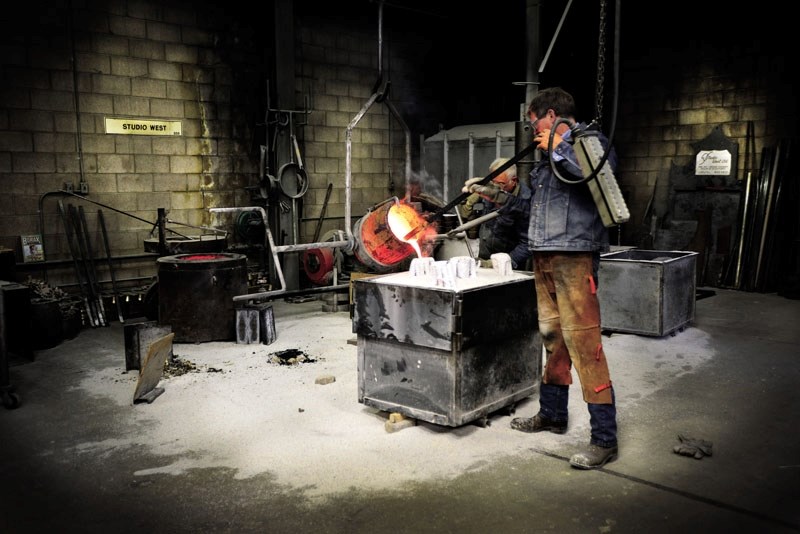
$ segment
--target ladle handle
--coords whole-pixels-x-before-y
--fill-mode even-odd
[[[462,192],[461,194],[444,206],[436,210],[426,217],[426,223],[417,227],[407,234],[404,239],[407,240],[414,236],[431,223],[435,221],[454,207],[466,200],[472,194]],[[538,147],[536,141],[532,143],[480,180],[477,184],[484,185],[521,160]]]

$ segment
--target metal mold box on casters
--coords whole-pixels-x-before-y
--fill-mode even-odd
[[[601,325],[603,329],[619,332],[655,336],[665,336],[685,327],[694,320],[696,296],[696,252],[631,249],[603,254],[600,259],[598,293],[601,309]]]
[[[369,406],[436,424],[455,427],[483,418],[536,392],[541,372],[542,351],[538,327],[535,289],[533,275],[516,273],[508,279],[490,270],[480,269],[488,280],[486,284],[462,290],[395,284],[396,275],[385,275],[356,280],[354,287],[353,331],[357,333],[358,363],[358,401]]]

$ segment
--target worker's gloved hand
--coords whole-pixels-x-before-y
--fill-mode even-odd
[[[712,442],[680,435],[677,436],[682,443],[673,447],[673,452],[681,455],[693,457],[696,459],[701,459],[705,456],[712,456]]]
[[[509,196],[509,194],[502,190],[500,187],[493,183],[490,183],[485,185],[471,185],[469,190],[473,193],[476,193],[485,199],[499,206],[505,204]]]
[[[493,268],[493,265],[492,260],[480,259],[479,258],[478,263],[479,267],[484,268],[489,268],[489,269]]]
[[[465,193],[471,193],[470,187],[473,185],[477,184],[479,182],[484,178],[481,177],[475,177],[465,181],[463,188],[462,186],[462,192]],[[474,202],[478,200],[476,199],[473,203],[474,205]]]

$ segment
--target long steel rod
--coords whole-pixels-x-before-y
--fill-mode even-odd
[[[99,284],[97,282],[97,275],[94,260],[95,256],[91,242],[88,226],[83,206],[79,206],[78,211],[81,225],[85,241],[87,256],[87,270],[90,274],[90,282],[97,301],[97,304],[101,314],[102,326],[108,326],[107,317]]]
[[[112,260],[107,230],[102,210],[98,209],[98,219],[101,229],[106,258],[112,285],[112,289],[120,323],[124,323],[124,319],[115,275]]]
[[[61,199],[58,199],[58,210],[64,226],[66,238],[71,257],[72,257],[75,274],[80,290],[83,299],[88,320],[91,326],[97,326],[96,319],[89,303],[87,290],[84,285],[78,261],[78,255],[75,244],[73,240],[72,229],[71,224]]]
[[[464,223],[458,227],[451,230],[446,233],[447,236],[452,236],[457,233],[474,227],[482,223],[495,218],[500,215],[499,210],[496,210],[477,218]]]
[[[103,318],[96,301],[96,296],[88,269],[87,258],[87,253],[83,239],[82,231],[76,207],[70,203],[68,210],[77,245],[76,249],[79,251],[79,263],[81,267],[81,271],[84,275],[86,280],[86,285],[89,296],[89,303],[93,313],[96,322],[95,326],[102,326],[104,322]]]

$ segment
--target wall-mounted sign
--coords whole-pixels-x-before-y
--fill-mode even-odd
[[[732,164],[732,155],[730,151],[726,150],[699,150],[696,156],[695,165],[695,174],[699,176],[704,175],[727,176],[731,174]]]
[[[697,186],[708,187],[732,187],[736,182],[738,151],[738,143],[727,137],[723,132],[721,126],[717,124],[706,137],[692,145],[695,151],[694,168],[694,175],[690,183],[685,184],[685,187],[691,189]],[[687,163],[687,170],[691,169],[691,163]]]
[[[113,118],[105,117],[105,129],[107,134],[145,135],[158,136],[178,136],[182,135],[182,125],[181,121],[122,118]]]

